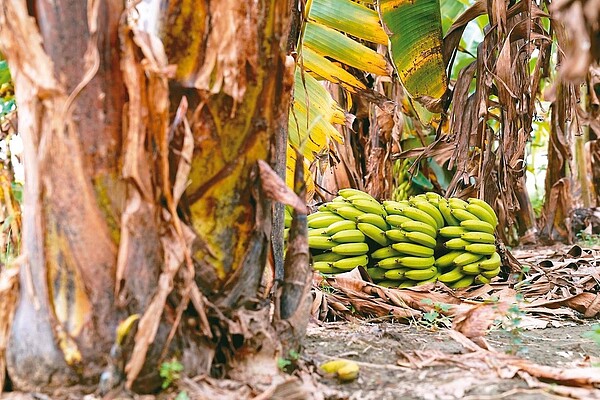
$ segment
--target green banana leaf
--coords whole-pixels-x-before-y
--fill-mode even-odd
[[[441,99],[447,89],[448,83],[442,51],[442,26],[439,0],[416,0],[412,1],[400,0],[379,0],[379,12],[390,38],[390,45],[389,49],[395,68],[402,83],[411,97],[428,106],[432,106]]]

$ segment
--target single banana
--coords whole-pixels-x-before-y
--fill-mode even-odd
[[[490,279],[496,276],[500,273],[501,267],[497,267],[496,269],[492,270],[482,270],[481,275],[485,277]]]
[[[491,279],[481,275],[477,275],[474,280],[474,283],[485,284],[489,284],[491,281]]]
[[[407,222],[414,222],[413,220],[407,217],[400,215],[391,214],[386,217],[386,221],[389,225],[399,227],[404,223]]]
[[[488,203],[483,200],[475,198],[469,198],[468,201],[470,204],[474,204],[478,205],[487,210],[489,214],[493,217],[495,222],[491,224],[495,227],[498,223],[498,219],[496,214],[494,210]]]
[[[377,201],[376,199],[369,194],[360,190],[351,188],[346,188],[338,190],[338,195],[343,197],[347,199],[353,196],[361,196],[367,199]]]
[[[375,214],[371,213],[366,213],[357,217],[357,222],[362,223],[368,223],[376,226],[382,230],[386,230],[390,228],[385,219],[380,215]]]
[[[401,216],[402,215],[416,221],[419,221],[428,224],[437,230],[437,224],[435,220],[430,215],[423,211],[413,206],[404,208],[401,212]]]
[[[360,266],[365,267],[369,264],[369,258],[366,254],[364,255],[344,258],[344,259],[334,262],[333,263],[333,267],[341,270],[348,271]]]
[[[450,284],[449,287],[457,289],[460,288],[464,288],[469,286],[472,285],[474,280],[475,276],[471,275],[465,275],[464,277],[457,281]]]
[[[329,274],[339,273],[344,272],[341,270],[333,267],[331,263],[322,261],[317,261],[319,262],[313,262],[312,267],[315,270],[322,273]]]
[[[409,270],[405,268],[397,268],[395,269],[391,269],[386,271],[385,274],[385,278],[389,280],[403,280],[405,273]]]
[[[439,257],[435,260],[435,266],[439,269],[443,269],[452,266],[454,261],[459,255],[464,254],[464,252],[459,250],[454,250],[456,251],[451,251]]]
[[[381,268],[375,267],[370,267],[372,268],[367,268],[367,272],[371,279],[375,281],[384,280],[385,278],[384,273],[385,275],[386,270]]]
[[[483,258],[483,255],[479,254],[476,254],[468,252],[463,252],[463,253],[455,258],[453,262],[456,266],[462,267],[462,266],[476,262]]]
[[[478,275],[482,271],[480,267],[478,262],[468,264],[464,265],[461,267],[462,271],[465,275]]]
[[[322,254],[313,255],[312,258],[313,262],[325,262],[334,263],[332,262],[338,261],[344,258],[345,258],[345,256],[330,252],[320,253]]]
[[[460,222],[460,226],[465,229],[469,231],[486,232],[484,233],[494,234],[495,229],[492,225],[487,222],[480,220],[467,220]]]
[[[460,238],[454,238],[452,239],[447,240],[449,241],[444,242],[444,247],[451,250],[460,250],[464,249],[465,246],[470,244],[470,242],[468,242]]]
[[[338,244],[330,249],[335,253],[347,256],[356,256],[366,254],[369,252],[369,247],[367,243],[346,243],[342,244]]]
[[[458,198],[456,198],[452,197],[448,199],[448,203],[451,209],[464,209],[468,206],[468,202]]]
[[[395,243],[404,242],[410,242],[410,241],[406,236],[406,231],[399,229],[390,229],[385,232],[386,235],[388,239]]]
[[[448,226],[458,226],[461,222],[455,218],[451,213],[451,209],[449,205],[447,200],[442,198],[439,202],[438,204],[438,208],[443,216],[445,221]]]
[[[357,229],[356,222],[349,220],[343,220],[334,223],[330,225],[329,226],[326,230],[325,234],[329,236],[331,236],[337,233],[342,231],[349,230]]]
[[[326,234],[327,228],[309,228],[307,233],[309,237],[312,236],[329,236]]]
[[[308,242],[309,248],[313,249],[322,250],[329,250],[333,248],[333,247],[337,245],[337,243],[332,241],[331,238],[324,236],[309,236],[308,238]]]
[[[388,258],[382,259],[378,261],[375,265],[380,268],[388,270],[390,269],[394,269],[400,267],[401,267],[398,257],[390,257]]]
[[[335,374],[340,380],[345,381],[355,380],[359,372],[359,368],[358,364],[350,360],[340,359],[335,359],[321,364],[320,369],[324,372],[328,374]]]
[[[404,277],[411,280],[417,281],[421,281],[428,280],[436,276],[438,272],[435,266],[427,269],[412,269],[405,272]]]
[[[411,205],[409,205],[407,200],[403,200],[399,201],[388,200],[383,202],[384,209],[385,209],[388,215],[401,215],[401,211],[405,208],[409,207]]]
[[[346,243],[365,242],[365,235],[360,230],[356,229],[341,231],[331,236],[332,240],[339,243]]]
[[[469,232],[468,230],[460,226],[446,226],[438,230],[439,235],[446,238],[460,238],[462,234]]]
[[[452,208],[451,211],[452,216],[461,221],[470,220],[479,220],[479,218],[471,213],[465,210],[466,209],[456,208]]]
[[[399,288],[406,288],[413,287],[418,284],[417,283],[416,281],[408,280],[404,280],[406,281],[402,281],[398,287]]]
[[[438,278],[439,281],[445,283],[450,283],[455,282],[461,279],[465,276],[462,271],[461,267],[455,267],[455,268],[445,273],[441,274]]]
[[[318,229],[319,228],[325,228],[329,227],[332,223],[344,220],[341,216],[337,215],[325,215],[327,216],[322,216],[318,218],[315,218],[310,221],[308,221],[308,228]]]
[[[477,204],[469,204],[465,210],[469,212],[476,216],[481,220],[487,222],[495,228],[497,223],[495,216],[491,214],[484,208]]]
[[[383,207],[379,202],[364,199],[360,200],[353,200],[352,205],[356,208],[366,213],[375,214],[381,216],[387,216],[387,213]]]
[[[336,213],[340,216],[348,220],[353,220],[351,221],[357,222],[357,218],[362,215],[364,214],[364,212],[357,209],[354,206],[348,205],[338,208],[337,207]]]
[[[485,257],[483,259],[480,263],[480,265],[481,269],[486,270],[494,270],[499,267],[501,266],[501,260],[500,256],[498,252],[494,252],[491,256]]]
[[[439,202],[440,198],[441,200],[441,195],[437,194],[439,193],[431,192],[426,192],[425,195],[428,201],[433,202]]]
[[[388,246],[376,250],[372,253],[371,254],[371,258],[376,259],[376,260],[383,259],[391,257],[399,256],[403,253],[401,253],[395,250],[390,246]]]
[[[440,275],[439,271],[438,273],[431,278],[429,279],[417,282],[417,286],[421,286],[426,284],[433,283],[437,282]]]
[[[326,212],[330,211],[328,207],[328,203],[324,203],[320,205],[319,205],[317,209],[320,212]]]
[[[335,196],[337,197],[333,198],[331,202],[340,203],[340,202],[342,203],[346,202],[345,198],[342,196]]]
[[[412,206],[417,208],[420,210],[425,212],[436,221],[436,229],[442,228],[445,224],[444,219],[438,208],[434,205],[429,202],[426,198],[422,200],[412,201],[411,204]]]
[[[331,212],[337,213],[337,210],[344,207],[352,207],[351,203],[347,202],[343,201],[345,202],[333,202],[327,203],[327,209]]]
[[[461,235],[461,238],[465,240],[470,242],[481,243],[495,243],[495,238],[493,234],[482,232],[478,232],[472,231]]]
[[[378,227],[372,224],[368,223],[358,223],[357,228],[365,235],[376,242],[382,247],[389,246],[391,242],[386,235],[386,232],[382,230]]]
[[[436,239],[432,238],[430,235],[420,232],[407,232],[406,237],[415,243],[423,245],[429,247],[433,249],[435,248],[437,244]]]
[[[401,226],[402,229],[409,232],[420,232],[428,235],[435,240],[437,236],[437,232],[435,228],[429,224],[418,221],[407,221],[409,222],[404,222]]]
[[[307,221],[310,222],[315,219],[328,216],[336,216],[338,215],[331,211],[317,211],[307,216]]]
[[[472,253],[486,255],[492,255],[495,251],[496,253],[496,248],[495,244],[481,243],[472,243],[468,245],[463,249]]]
[[[401,266],[404,267],[414,269],[427,269],[435,265],[435,257],[427,257],[405,256],[402,257],[397,257],[396,259]]]
[[[412,243],[400,242],[402,243],[396,243],[392,244],[392,248],[404,254],[409,255],[420,257],[430,257],[434,255],[434,249],[424,246]]]

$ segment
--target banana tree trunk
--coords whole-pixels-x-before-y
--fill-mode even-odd
[[[23,214],[23,249],[27,259],[20,272],[21,295],[15,314],[7,355],[8,372],[16,389],[51,391],[76,384],[94,388],[103,371],[116,371],[114,385],[124,376],[129,387],[144,391],[156,389],[158,364],[178,353],[187,374],[209,373],[238,374],[248,369],[259,348],[271,361],[265,371],[273,372],[280,347],[275,326],[283,326],[271,319],[261,282],[270,244],[272,202],[262,192],[256,161],[275,159],[274,138],[287,118],[293,72],[285,58],[289,5],[275,0],[252,3],[233,1],[165,1],[140,13],[123,11],[123,2],[58,0],[51,3],[0,0],[0,47],[14,74],[26,173]],[[125,317],[135,314],[141,316],[134,334],[116,336],[115,329]]]

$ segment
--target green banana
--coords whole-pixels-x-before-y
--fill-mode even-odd
[[[495,230],[494,226],[493,226],[487,222],[480,220],[466,220],[460,222],[460,226],[469,231],[474,231],[483,232],[491,234],[494,234]]]
[[[339,232],[331,236],[332,240],[339,243],[346,243],[365,242],[365,236],[362,231],[356,229],[351,230],[347,230]]]
[[[376,242],[382,247],[389,246],[391,242],[386,235],[386,232],[382,230],[378,227],[372,224],[368,223],[358,223],[357,227],[362,233]]]
[[[466,209],[469,203],[461,199],[453,197],[452,197],[448,199],[448,203],[451,209]]]
[[[338,216],[337,214],[331,211],[317,211],[307,216],[307,222],[311,223],[310,222],[315,219],[328,216]]]
[[[463,278],[450,284],[449,287],[457,289],[460,288],[464,288],[469,286],[473,283],[475,276],[471,275],[465,275]]]
[[[381,268],[375,267],[370,267],[372,268],[367,268],[367,272],[369,276],[370,276],[372,280],[376,281],[385,279],[385,275],[386,270]]]
[[[401,243],[396,243],[392,244],[392,248],[402,253],[409,255],[420,257],[430,257],[434,255],[434,249],[424,246],[412,243],[399,242]]]
[[[376,264],[377,267],[382,268],[387,270],[396,268],[401,267],[398,257],[390,257],[383,259],[379,260]]]
[[[406,238],[406,231],[399,229],[390,229],[385,232],[387,238],[393,242],[397,243],[402,242],[409,242],[411,241]]]
[[[496,276],[500,273],[501,267],[497,267],[496,269],[492,270],[482,270],[481,275],[487,278],[491,278],[490,279]]]
[[[337,209],[336,212],[340,216],[348,220],[353,220],[351,221],[357,222],[357,218],[362,215],[364,214],[364,212],[357,209],[353,206],[349,205],[345,206],[344,206]]]
[[[433,283],[437,282],[440,275],[439,271],[438,273],[431,278],[429,279],[417,282],[417,286],[421,286],[429,283]]]
[[[483,270],[481,270],[478,262],[468,264],[464,265],[461,267],[462,271],[465,275],[477,275]]]
[[[377,201],[376,199],[369,194],[360,190],[351,188],[346,188],[338,190],[338,195],[343,197],[347,199],[354,196],[361,196],[367,199],[374,200],[372,201]]]
[[[451,250],[460,250],[464,249],[465,246],[470,244],[470,242],[468,242],[460,238],[454,238],[452,239],[447,240],[449,241],[444,242],[444,247]]]
[[[463,253],[455,258],[453,262],[456,266],[462,267],[462,266],[476,262],[483,258],[483,255],[479,254],[476,254],[468,252],[463,252]]]
[[[473,204],[478,205],[483,208],[487,210],[489,214],[493,217],[494,221],[495,222],[491,224],[495,227],[498,223],[498,219],[496,214],[494,210],[488,203],[483,200],[476,198],[469,198],[468,200],[469,204]]]
[[[364,212],[374,214],[381,216],[387,216],[387,213],[383,207],[379,202],[363,199],[353,200],[352,205],[356,208]]]
[[[380,215],[379,215],[372,213],[366,213],[357,217],[357,222],[362,223],[368,223],[376,226],[382,230],[386,230],[390,228],[385,219]]]
[[[331,236],[337,233],[342,231],[349,230],[357,229],[356,222],[349,220],[344,220],[336,222],[335,222],[329,226],[326,230],[325,234]]]
[[[451,251],[439,257],[435,260],[435,266],[439,269],[443,269],[452,266],[455,259],[457,257],[462,254],[464,254],[464,252],[459,250],[454,250],[456,251]]]
[[[388,246],[376,250],[372,253],[371,254],[371,258],[378,260],[387,258],[392,257],[401,256],[399,255],[403,254],[395,250],[390,246]]]
[[[403,267],[414,269],[427,269],[435,265],[435,257],[425,257],[405,256],[402,257],[397,257],[396,259],[399,264]]]
[[[474,280],[474,283],[485,284],[489,284],[491,281],[491,279],[481,275],[477,275]]]
[[[335,262],[333,262],[333,267],[346,271],[351,270],[359,266],[366,267],[369,262],[369,258],[366,254],[364,255],[356,256],[352,257],[348,257]]]
[[[401,211],[401,215],[402,215],[411,219],[425,223],[431,226],[437,230],[437,224],[435,220],[430,215],[423,211],[415,207],[410,206],[405,208]]]
[[[404,277],[405,277],[411,280],[417,281],[421,281],[428,280],[436,276],[438,272],[435,266],[427,269],[412,269],[405,272]]]
[[[342,259],[346,257],[345,256],[330,252],[320,253],[322,254],[313,255],[311,259],[315,262],[319,262],[324,261],[331,263]]]
[[[469,204],[465,210],[469,212],[476,216],[481,220],[487,222],[495,228],[497,221],[494,215],[491,214],[487,211],[488,210],[477,204]]]
[[[442,198],[440,200],[438,204],[438,208],[443,216],[445,221],[448,226],[458,226],[460,222],[460,221],[455,218],[451,213],[451,209],[449,205],[447,200]]]
[[[494,270],[499,267],[501,266],[501,260],[500,256],[498,252],[494,252],[491,256],[485,257],[484,258],[480,263],[480,265],[481,269],[486,270]]]
[[[330,215],[322,216],[318,218],[315,218],[310,221],[308,221],[308,228],[318,229],[319,228],[326,228],[335,222],[342,221],[343,219],[341,216],[337,215],[333,214],[335,215]]]
[[[402,229],[409,232],[420,232],[428,235],[434,239],[437,237],[437,232],[435,228],[429,224],[418,221],[407,221],[409,222],[404,222],[401,226]]]
[[[464,276],[461,267],[455,267],[455,268],[445,273],[441,274],[438,278],[439,281],[445,283],[450,283],[455,282],[463,278]]]
[[[456,208],[452,208],[451,211],[452,216],[461,221],[470,220],[479,220],[479,218],[471,213],[465,210],[466,209]]]
[[[330,211],[328,207],[328,203],[324,203],[319,206],[318,206],[317,210],[320,212],[326,212]]]
[[[385,280],[377,283],[377,285],[387,288],[396,288],[399,286],[399,282],[398,281],[390,280]]]
[[[330,262],[325,262],[321,261],[319,262],[313,262],[312,267],[315,270],[322,273],[330,274],[335,273],[339,273],[343,272],[343,271],[333,267]]]
[[[405,274],[408,270],[405,268],[397,268],[395,269],[391,269],[386,271],[385,274],[385,278],[389,280],[401,280],[403,279]]]
[[[411,202],[411,205],[426,213],[435,220],[436,224],[436,229],[442,228],[445,224],[444,219],[438,208],[432,204],[426,199]]]
[[[470,242],[481,243],[495,243],[495,238],[493,234],[482,232],[478,232],[472,231],[461,235],[461,238],[465,240]]]
[[[308,238],[308,242],[309,248],[313,249],[322,250],[329,250],[338,244],[331,240],[331,238],[324,236],[309,236]]]
[[[344,207],[352,207],[351,203],[347,202],[343,201],[345,202],[333,202],[327,203],[327,208],[330,212],[337,213],[337,210]]]
[[[492,255],[495,251],[496,253],[496,248],[495,244],[481,243],[472,243],[468,245],[463,249],[472,253],[486,255]]]
[[[423,245],[431,248],[435,248],[437,244],[436,239],[433,238],[427,234],[420,232],[407,232],[405,235],[406,237],[415,243]]]
[[[407,222],[414,222],[413,220],[407,217],[405,217],[401,215],[391,214],[386,217],[386,221],[389,225],[399,227],[404,223]]]
[[[402,281],[398,287],[399,288],[405,288],[414,287],[417,283],[417,282],[410,280],[404,280],[406,281]]]
[[[311,236],[327,236],[326,232],[327,230],[327,228],[309,228],[308,231],[307,235],[310,237]]]
[[[428,201],[433,202],[439,202],[439,201],[442,197],[438,193],[432,192],[426,192],[425,195]]]
[[[284,227],[287,228],[291,227],[292,220],[293,218],[291,214],[288,210],[289,209],[285,208],[284,215]]]
[[[460,238],[462,234],[469,232],[468,230],[460,226],[446,226],[438,230],[439,235],[446,238]]]
[[[342,196],[337,196],[331,200],[331,202],[338,203],[342,203],[346,202],[345,198]]]
[[[345,243],[343,244],[338,244],[332,248],[331,246],[331,251],[338,254],[349,256],[355,256],[360,255],[367,254],[369,250],[369,247],[367,243]]]

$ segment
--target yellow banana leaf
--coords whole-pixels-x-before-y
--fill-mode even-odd
[[[286,183],[288,187],[293,188],[294,186],[294,179],[296,159],[296,152],[289,143],[287,149],[286,174]],[[304,176],[306,183],[306,190],[307,198],[311,199],[314,194],[315,190],[315,184],[309,169],[311,164],[305,157],[304,162]]]
[[[400,79],[410,96],[424,103],[429,103],[433,100],[439,100],[446,92],[448,81],[442,51],[442,26],[439,0],[379,0],[379,12],[390,38],[389,50],[396,70]]]
[[[302,50],[302,58],[304,67],[315,74],[332,82],[341,84],[346,89],[352,92],[355,92],[355,88],[364,89],[366,88],[363,83],[351,74],[342,68],[308,47],[304,47]]]

